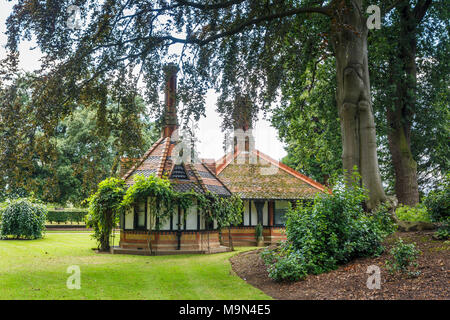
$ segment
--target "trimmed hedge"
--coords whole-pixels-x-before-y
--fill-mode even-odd
[[[51,223],[55,222],[58,223],[63,223],[67,224],[68,222],[72,223],[76,222],[77,223],[83,222],[85,217],[87,213],[87,211],[80,210],[74,211],[76,210],[50,210],[48,211],[47,220]]]

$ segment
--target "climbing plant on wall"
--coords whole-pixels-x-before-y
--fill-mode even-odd
[[[112,178],[108,178],[99,183],[97,192],[90,196],[87,200],[89,204],[89,210],[85,219],[87,228],[88,227],[94,228],[94,233],[93,237],[99,242],[99,249],[102,251],[108,251],[110,247],[109,237],[113,229],[117,224],[118,220],[123,209],[121,203],[125,194],[125,183],[122,179]]]
[[[173,192],[169,179],[161,178],[152,175],[145,177],[142,175],[134,175],[134,183],[126,192],[121,205],[125,212],[129,212],[129,210],[135,203],[148,201],[148,216],[149,222],[148,231],[149,235],[148,240],[148,245],[151,253],[153,253],[152,244],[151,240],[153,228],[159,229],[161,223],[165,221],[171,214],[173,210],[174,200],[177,200],[177,195]]]
[[[220,229],[221,228],[241,223],[242,219],[243,205],[242,200],[236,196],[225,198],[212,193],[200,194],[193,191],[187,192],[178,192],[174,191],[169,180],[151,175],[147,177],[140,175],[134,175],[134,184],[127,189],[123,180],[114,178],[109,178],[101,182],[97,192],[88,199],[89,205],[89,213],[86,217],[87,227],[93,227],[95,232],[94,236],[99,242],[101,250],[109,251],[109,237],[121,214],[128,214],[136,203],[144,202],[148,203],[148,245],[152,254],[152,230],[159,230],[160,226],[171,216],[175,207],[179,207],[186,215],[190,207],[196,205],[200,213],[204,215],[206,222],[216,221]]]

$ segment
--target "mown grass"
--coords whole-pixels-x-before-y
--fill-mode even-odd
[[[271,299],[259,290],[249,285],[233,273],[228,259],[237,252],[208,255],[142,256],[99,254],[94,252],[95,243],[87,233],[47,233],[44,239],[28,241],[20,240],[0,240],[0,299]],[[67,289],[66,282],[69,276],[66,269],[72,265],[80,266],[81,273],[81,290]],[[239,252],[250,248],[240,248]]]

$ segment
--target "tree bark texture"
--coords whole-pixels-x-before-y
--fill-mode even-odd
[[[332,33],[336,59],[337,81],[337,89],[336,96],[341,125],[343,152],[342,157],[344,170],[351,174],[356,166],[362,178],[363,185],[368,189],[369,198],[365,205],[371,210],[386,199],[382,183],[378,164],[375,125],[370,96],[370,86],[368,66],[367,35],[366,19],[363,14],[362,0],[352,0],[350,4],[341,10],[335,10],[333,18],[337,21],[333,27]]]
[[[414,111],[416,101],[415,97],[417,80],[416,57],[416,41],[415,37],[416,19],[413,15],[408,4],[404,4],[399,7],[400,17],[400,33],[398,57],[391,67],[391,77],[392,84],[396,86],[396,97],[394,107],[386,107],[386,116],[388,127],[388,133],[389,149],[391,154],[395,175],[395,192],[399,203],[406,205],[413,206],[417,205],[419,201],[419,196],[417,176],[417,164],[412,155],[410,136],[412,116]]]

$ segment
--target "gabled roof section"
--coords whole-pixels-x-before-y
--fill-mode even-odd
[[[256,149],[249,152],[236,150],[227,154],[217,161],[216,168],[218,176],[229,189],[234,193],[245,199],[284,199],[289,200],[311,198],[318,192],[327,192],[326,187],[265,154]]]
[[[172,153],[176,151],[175,147],[178,142],[169,137],[163,137],[156,142],[144,155],[123,177],[127,185],[132,185],[134,182],[133,177],[137,174],[142,174],[145,176],[154,175],[161,178],[168,176],[174,190],[180,192],[186,192],[193,191],[204,194],[209,191],[217,194],[221,196],[231,196],[231,192],[213,172],[208,168],[206,164],[200,163],[175,163]]]

